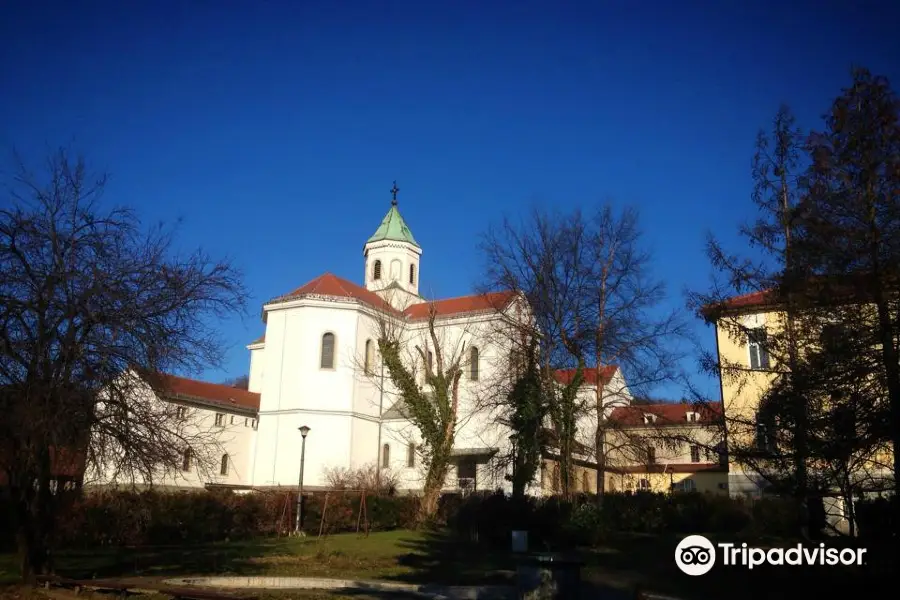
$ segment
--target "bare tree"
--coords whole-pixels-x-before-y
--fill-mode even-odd
[[[226,380],[223,384],[237,389],[248,390],[249,388],[249,375],[242,375],[232,379]]]
[[[194,445],[193,435],[172,408],[151,398],[166,395],[166,372],[197,369],[220,361],[222,344],[209,328],[209,321],[243,307],[245,295],[238,273],[228,262],[214,260],[200,252],[181,256],[173,251],[173,231],[158,227],[145,232],[134,212],[123,208],[104,209],[100,201],[106,177],[91,177],[83,161],[61,150],[49,157],[43,171],[32,174],[20,159],[9,186],[7,207],[0,212],[0,401],[0,455],[15,508],[15,524],[23,576],[28,579],[51,568],[50,555],[58,509],[59,475],[77,461],[79,469],[109,470],[149,479],[155,474],[180,471],[188,449],[193,449],[199,461],[204,458],[204,444]]]
[[[571,492],[571,455],[580,415],[591,414],[593,440],[589,440],[597,463],[597,489],[602,493],[605,483],[606,444],[604,436],[609,403],[660,384],[677,380],[682,354],[677,345],[687,334],[685,323],[677,312],[660,310],[665,297],[663,284],[651,277],[651,256],[642,248],[637,213],[629,208],[617,214],[610,206],[602,206],[589,218],[578,209],[569,213],[550,213],[534,210],[528,218],[516,224],[507,219],[486,234],[481,245],[487,262],[486,288],[514,289],[527,299],[532,316],[521,339],[540,339],[539,354],[548,397],[547,408],[560,448],[562,488],[565,495]],[[616,365],[628,375],[629,389],[611,389],[599,371],[606,365]],[[597,368],[594,397],[589,401],[578,393],[584,382],[584,367]],[[556,369],[572,369],[575,376],[561,383],[556,377]]]

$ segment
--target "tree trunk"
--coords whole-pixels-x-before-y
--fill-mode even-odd
[[[598,421],[598,426],[596,434],[595,444],[597,449],[596,454],[597,469],[596,474],[596,489],[598,502],[602,502],[602,497],[605,492],[605,470],[606,466],[605,455],[605,430]]]
[[[449,465],[449,454],[447,457],[433,460],[428,470],[424,487],[423,492],[422,500],[420,505],[418,519],[420,524],[424,524],[433,520],[438,511],[440,496],[446,477]]]

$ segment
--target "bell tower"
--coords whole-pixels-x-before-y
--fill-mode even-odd
[[[410,304],[421,301],[418,291],[420,274],[419,269],[422,250],[398,210],[397,194],[399,190],[395,181],[391,191],[392,197],[391,206],[375,233],[368,239],[364,247],[365,267],[365,288],[378,293],[396,308],[401,310]]]

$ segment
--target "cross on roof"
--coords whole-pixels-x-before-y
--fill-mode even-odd
[[[393,188],[390,190],[392,194],[392,205],[397,205],[397,194],[399,191],[399,189],[396,184],[396,180],[393,183]]]

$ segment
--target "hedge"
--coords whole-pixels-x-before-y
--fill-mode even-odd
[[[294,529],[297,494],[288,492],[238,494],[227,492],[154,492],[105,491],[83,495],[60,519],[59,542],[68,547],[127,546],[197,543],[242,539],[286,533]],[[370,531],[412,527],[419,499],[409,496],[381,496],[367,495],[366,505]],[[356,531],[361,497],[358,493],[336,492],[329,494],[324,529],[326,533]],[[307,534],[318,535],[326,495],[317,493],[305,496],[303,529]]]
[[[670,495],[626,492],[605,494],[600,504],[593,495],[581,495],[569,502],[556,498],[512,498],[499,494],[446,495],[442,498],[435,524],[482,543],[508,547],[512,529],[528,530],[532,547],[556,548],[599,544],[609,532],[753,534],[775,536],[793,536],[802,520],[798,506],[790,499],[766,497],[750,501],[719,495],[692,493]],[[214,491],[182,492],[155,492],[108,491],[82,494],[60,516],[57,541],[65,547],[130,546],[203,543],[282,534],[294,530],[296,493],[278,492],[237,493]],[[366,495],[366,511],[371,532],[415,527],[419,499],[414,496]],[[325,534],[357,531],[361,495],[351,492],[333,492],[329,494],[324,529]],[[878,500],[857,503],[859,536],[872,539],[893,530],[891,500]],[[319,533],[326,496],[323,492],[306,496],[303,529],[309,536]],[[0,518],[0,545],[10,545],[13,524]],[[0,514],[11,515],[2,505]]]
[[[528,530],[531,543],[537,547],[565,547],[577,545],[596,545],[610,532],[663,533],[751,533],[775,536],[787,536],[795,534],[801,521],[801,513],[794,501],[769,497],[748,502],[719,495],[694,493],[674,494],[633,493],[605,493],[601,505],[593,495],[581,495],[569,502],[554,498],[543,499],[531,498],[515,499],[499,494],[470,496],[464,500],[447,500],[443,509],[448,526],[461,535],[487,543],[509,545],[510,530],[519,529]]]

